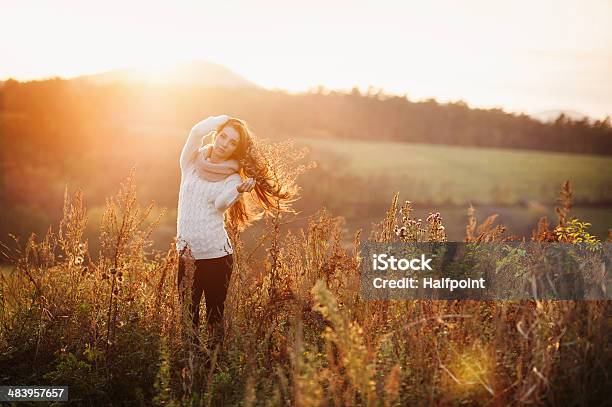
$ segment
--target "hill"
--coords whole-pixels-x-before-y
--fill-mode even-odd
[[[195,86],[214,86],[234,88],[257,88],[257,85],[223,66],[215,63],[204,61],[185,61],[165,66],[153,66],[131,67],[120,69],[116,69],[96,74],[76,77],[72,80],[88,82],[98,85],[105,85],[119,83],[150,83],[172,85]]]

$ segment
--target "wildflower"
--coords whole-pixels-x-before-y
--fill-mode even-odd
[[[397,236],[404,237],[407,235],[407,230],[405,226],[399,227],[398,229],[397,225],[394,229],[395,232]]]

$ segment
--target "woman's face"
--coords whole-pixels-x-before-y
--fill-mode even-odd
[[[227,160],[234,152],[237,148],[240,140],[240,135],[234,128],[230,126],[225,126],[216,136],[212,154],[219,160]]]

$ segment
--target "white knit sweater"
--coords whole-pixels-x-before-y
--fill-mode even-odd
[[[177,250],[181,251],[188,244],[194,259],[217,258],[234,252],[224,225],[223,214],[241,195],[236,188],[242,181],[240,175],[236,173],[230,175],[223,180],[214,182],[202,179],[197,174],[194,162],[195,155],[200,145],[201,138],[222,124],[229,118],[225,115],[209,117],[195,125],[191,130],[180,157],[181,179],[178,204],[177,223]]]

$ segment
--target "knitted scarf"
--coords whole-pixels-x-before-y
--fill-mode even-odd
[[[209,181],[219,181],[234,173],[238,172],[239,168],[239,163],[236,159],[231,159],[216,163],[209,161],[208,158],[210,158],[212,152],[213,144],[207,144],[200,148],[199,147],[195,160],[195,166],[197,174],[203,179]]]

